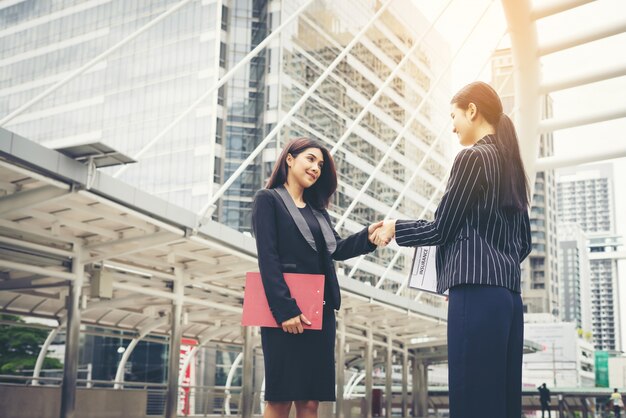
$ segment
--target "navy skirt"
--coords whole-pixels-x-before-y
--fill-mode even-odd
[[[285,332],[280,328],[261,328],[261,337],[264,356],[265,374],[265,401],[285,401],[309,400],[326,401],[335,401],[335,346],[336,324],[334,309],[325,305],[324,310],[322,331],[306,330],[301,334],[292,334]]]

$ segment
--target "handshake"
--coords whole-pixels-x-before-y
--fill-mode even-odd
[[[396,220],[383,220],[370,225],[368,228],[368,238],[371,243],[381,247],[385,247],[395,236],[395,228]]]

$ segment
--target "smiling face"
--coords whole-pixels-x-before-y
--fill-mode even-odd
[[[457,104],[452,104],[451,109],[451,115],[453,126],[453,133],[458,134],[460,145],[467,146],[474,144],[476,140],[475,128],[474,123],[476,115],[476,106],[472,103],[470,103],[467,109],[464,110],[458,107]]]
[[[320,149],[311,147],[306,149],[294,157],[290,154],[287,156],[288,174],[288,182],[294,181],[305,189],[311,187],[319,178],[321,174],[324,161],[323,155]]]

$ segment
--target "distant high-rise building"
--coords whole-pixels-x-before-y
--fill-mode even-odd
[[[614,180],[612,164],[600,164],[560,170],[558,174],[559,221],[579,224],[589,238],[589,254],[591,270],[591,299],[594,343],[597,350],[621,350],[619,286],[616,260],[605,256],[608,252],[614,251],[619,244],[615,229]]]
[[[558,223],[559,247],[559,272],[561,287],[561,298],[560,302],[562,319],[567,322],[573,322],[587,335],[592,333],[590,270],[590,265],[588,251],[588,238],[578,223]]]
[[[558,267],[558,262],[556,180],[554,170],[548,170],[536,173],[530,217],[532,236],[532,251],[527,259],[522,265],[522,290],[525,312],[530,313],[548,313],[560,318],[560,295]],[[492,86],[498,91],[503,103],[504,113],[511,114],[515,108],[513,69],[513,61],[510,49],[502,49],[494,52],[492,59]],[[541,135],[540,142],[539,157],[552,156],[554,151],[552,133]],[[542,118],[548,118],[552,116],[552,99],[546,95],[541,97],[541,108]]]

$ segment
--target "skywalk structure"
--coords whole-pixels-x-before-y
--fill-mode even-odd
[[[224,393],[220,413],[248,416],[261,411],[262,374],[257,331],[239,327],[244,273],[256,268],[254,241],[248,234],[251,198],[268,174],[279,149],[291,136],[312,136],[328,143],[340,168],[340,187],[330,210],[338,231],[345,234],[381,217],[430,217],[440,196],[451,159],[446,149],[448,71],[460,51],[447,52],[433,28],[450,1],[430,24],[407,1],[363,2],[197,1],[131,2],[96,0],[77,3],[10,1],[0,5],[0,62],[1,158],[0,239],[2,245],[0,295],[1,312],[55,320],[26,389],[12,392],[10,406],[19,411],[19,397],[43,394],[41,368],[48,346],[59,332],[66,332],[64,371],[58,394],[45,395],[58,400],[61,417],[89,414],[85,404],[99,390],[110,408],[141,405],[136,416],[143,414],[155,390],[123,381],[133,350],[145,340],[168,342],[167,383],[157,389],[164,397],[163,415],[175,417],[182,402],[203,414],[217,392]],[[427,415],[427,364],[445,360],[445,306],[439,298],[406,289],[408,254],[393,247],[338,266],[345,301],[339,316],[337,354],[338,400],[335,415],[347,417],[352,388],[364,383],[364,416],[371,416],[374,369],[384,370],[386,416],[396,407],[404,417]],[[556,120],[539,120],[539,94],[625,75],[626,68],[599,69],[558,83],[540,83],[540,57],[625,31],[624,22],[539,47],[535,21],[588,3],[584,1],[556,2],[534,11],[526,1],[503,1],[513,53],[517,124],[528,172],[626,155],[624,150],[566,160],[556,157],[537,159],[538,134],[624,116],[626,109]],[[124,335],[112,391],[93,388],[76,390],[80,335]],[[241,347],[224,386],[189,388],[182,382],[191,356],[179,356],[182,338],[195,340],[194,354],[204,347]],[[465,37],[461,49],[489,10],[490,2]],[[243,369],[241,386],[232,384],[239,363]],[[391,384],[394,366],[401,370],[397,388]],[[96,169],[134,160],[139,164]],[[392,391],[402,395],[393,406]]]

